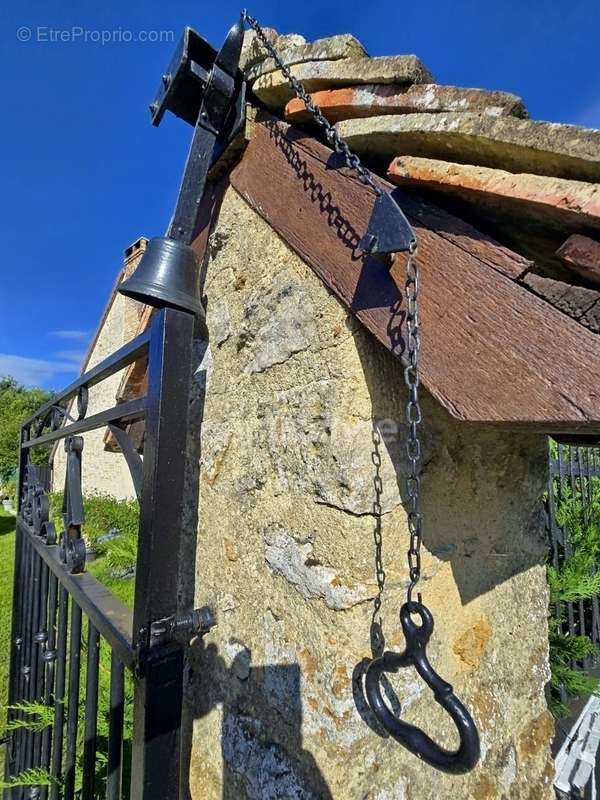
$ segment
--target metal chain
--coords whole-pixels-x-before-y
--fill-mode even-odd
[[[418,391],[420,382],[419,370],[420,326],[418,301],[419,275],[416,257],[416,244],[409,249],[407,260],[406,297],[407,303],[407,353],[408,363],[404,371],[404,377],[409,396],[406,408],[406,417],[409,430],[406,447],[409,464],[409,473],[406,481],[408,501],[408,523],[410,542],[408,553],[409,575],[410,581],[407,593],[407,601],[412,602],[412,594],[421,577],[422,522],[420,508],[420,488],[419,464],[421,457],[421,444],[419,436],[419,427],[422,417]],[[421,603],[420,592],[418,598]]]
[[[416,259],[417,247],[414,242],[409,249],[407,261],[407,277],[405,286],[407,306],[407,353],[408,363],[404,371],[404,377],[409,396],[406,408],[406,415],[409,431],[406,447],[409,463],[409,473],[407,478],[408,520],[410,539],[408,554],[409,576],[410,581],[407,593],[408,602],[412,602],[412,594],[421,577],[421,555],[422,531],[420,505],[420,487],[419,464],[421,457],[421,445],[418,426],[423,419],[419,399],[419,360],[420,340],[418,298],[419,278]],[[243,20],[249,24],[268,53],[285,77],[297,97],[302,100],[314,119],[324,130],[325,136],[336,152],[342,154],[347,166],[356,172],[361,182],[370,186],[379,197],[383,192],[373,179],[356,154],[351,151],[348,145],[324,116],[319,106],[312,102],[311,97],[285,64],[258,22],[245,9],[242,13]],[[381,562],[381,550],[379,545],[378,554],[377,573],[380,602],[385,576]]]
[[[375,469],[375,473],[373,481],[375,493],[372,510],[375,523],[373,534],[375,547],[375,557],[376,577],[378,589],[377,594],[374,599],[371,629],[371,643],[373,654],[378,656],[382,654],[385,645],[380,614],[383,594],[385,588],[386,576],[383,561],[383,548],[382,521],[383,509],[381,499],[383,495],[383,483],[381,475],[382,462],[381,451],[381,434],[375,426],[372,432],[372,441],[373,447],[371,457]]]
[[[347,166],[356,172],[361,182],[371,187],[379,197],[383,193],[382,189],[377,185],[366,168],[362,165],[358,156],[350,150],[348,145],[324,116],[319,106],[312,102],[311,96],[306,91],[302,85],[292,74],[290,70],[283,62],[277,51],[269,40],[257,20],[243,10],[241,18],[252,27],[262,44],[283,74],[297,97],[301,99],[318,124],[324,129],[325,136],[336,152],[342,154]]]

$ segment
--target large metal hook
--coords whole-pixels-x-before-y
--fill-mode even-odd
[[[453,687],[439,676],[432,667],[427,657],[426,647],[434,627],[433,617],[428,609],[419,602],[409,601],[400,608],[400,619],[406,642],[406,650],[401,654],[387,651],[380,658],[373,660],[367,669],[365,679],[365,691],[370,708],[378,720],[393,738],[421,759],[437,769],[454,774],[463,774],[473,769],[480,757],[479,735],[472,717],[453,691]],[[460,738],[460,745],[456,751],[446,750],[436,743],[423,731],[417,727],[401,720],[392,713],[384,701],[380,683],[382,673],[393,672],[407,666],[414,666],[419,675],[433,691],[435,700],[449,713],[457,728]],[[421,620],[420,626],[412,620],[411,615],[418,615]]]

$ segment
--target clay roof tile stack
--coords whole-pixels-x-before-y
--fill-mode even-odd
[[[271,30],[268,34],[293,72],[346,141],[371,167],[407,191],[421,193],[532,261],[532,268],[520,278],[521,284],[593,331],[600,331],[600,131],[576,126],[530,120],[522,100],[509,92],[447,86],[435,83],[430,71],[414,54],[371,58],[354,36],[344,35],[308,42],[296,35],[282,36]],[[250,35],[244,48],[244,67],[254,96],[272,112],[294,124],[313,126],[303,102],[295,98],[283,74]]]

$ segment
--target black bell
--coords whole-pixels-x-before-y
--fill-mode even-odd
[[[204,318],[204,311],[200,302],[199,289],[199,265],[196,255],[190,246],[173,239],[161,237],[150,238],[141,260],[134,273],[119,286],[119,293],[146,304],[158,307],[169,306],[199,314]]]

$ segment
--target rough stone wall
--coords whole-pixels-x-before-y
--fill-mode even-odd
[[[132,480],[124,458],[120,452],[113,452],[105,449],[105,427],[84,434],[84,448],[82,458],[82,483],[84,493],[107,493],[119,499],[131,499],[135,497]],[[133,337],[132,320],[138,321],[137,308],[140,304],[116,293],[103,322],[85,368],[89,370]],[[116,402],[117,393],[124,371],[122,370],[91,388],[89,392],[88,416],[114,406]],[[63,491],[66,459],[63,443],[59,442],[54,455],[53,463],[54,467],[53,486],[56,491]]]
[[[436,772],[375,730],[360,698],[360,668],[371,654],[370,631],[377,586],[375,568],[377,528],[376,503],[381,502],[382,555],[386,578],[381,617],[388,648],[403,648],[397,615],[407,584],[406,553],[408,536],[402,500],[406,470],[403,379],[400,365],[365,332],[285,243],[230,188],[212,239],[206,279],[211,356],[201,441],[200,516],[196,571],[196,601],[215,605],[219,623],[193,654],[189,715],[195,719],[190,772],[190,796],[196,800],[316,800],[398,800],[516,798],[551,799],[552,763],[548,747],[554,728],[543,697],[548,678],[544,546],[540,503],[545,481],[545,444],[542,437],[465,427],[452,420],[430,397],[424,395],[424,600],[437,620],[429,651],[432,663],[473,712],[482,736],[482,762],[471,774],[455,777]],[[390,678],[408,721],[419,724],[448,747],[454,745],[453,726],[411,669]],[[374,449],[379,451],[382,494],[377,495]]]

